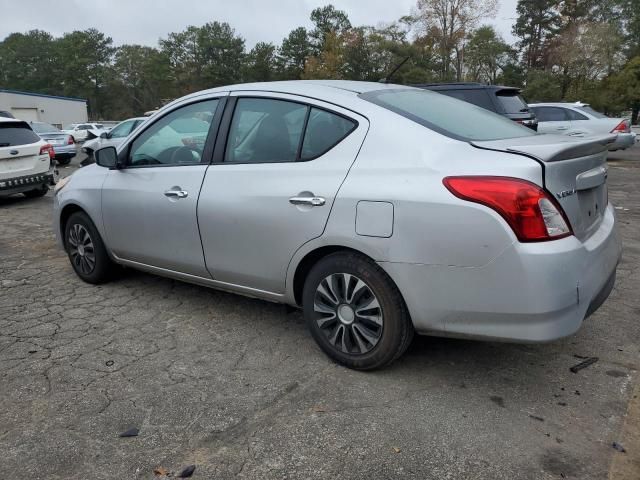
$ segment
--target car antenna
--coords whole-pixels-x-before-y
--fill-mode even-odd
[[[379,80],[379,83],[383,83],[388,84],[395,73],[412,57],[408,56],[402,60],[386,77]]]

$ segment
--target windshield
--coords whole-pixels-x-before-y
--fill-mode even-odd
[[[52,125],[45,123],[32,123],[31,126],[33,130],[37,133],[58,133],[59,129]]]
[[[504,117],[477,106],[441,94],[423,90],[413,89],[403,89],[401,90],[381,90],[362,93],[360,97],[387,109],[437,132],[452,138],[468,141],[479,140],[494,140],[529,136],[537,134],[530,129],[522,126]]]
[[[594,117],[599,119],[608,118],[607,116],[601,113],[596,111],[586,104],[585,106],[578,106],[577,108],[589,114]]]
[[[504,109],[506,114],[512,114],[530,112],[527,104],[517,91],[514,90],[498,91],[497,93],[497,97],[499,101],[502,105]]]

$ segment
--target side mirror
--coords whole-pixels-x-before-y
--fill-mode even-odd
[[[111,169],[115,169],[119,167],[118,162],[118,157],[117,153],[116,148],[112,146],[108,146],[97,150],[94,153],[95,160],[97,165],[107,168]]]
[[[108,138],[108,132],[103,132],[100,134],[100,138],[104,139]]]

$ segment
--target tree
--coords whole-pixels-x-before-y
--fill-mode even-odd
[[[496,83],[498,74],[509,61],[512,50],[496,32],[493,27],[485,25],[474,31],[469,37],[466,49],[466,63],[470,79],[474,81]]]
[[[177,90],[179,94],[183,94],[201,89],[236,83],[241,80],[244,55],[244,39],[236,35],[234,30],[227,23],[214,22],[205,24],[201,27],[189,26],[185,31],[169,34],[166,40],[160,40],[161,50],[169,59],[171,68],[174,73]]]
[[[58,72],[59,64],[54,38],[48,33],[40,30],[31,30],[25,34],[19,33],[10,34],[0,44],[0,85],[9,86],[14,89],[53,94],[58,92],[60,88]]]
[[[315,8],[311,13],[310,18],[315,27],[310,33],[311,45],[314,54],[318,55],[325,50],[327,40],[326,37],[331,34],[335,34],[335,37],[339,37],[352,27],[347,15],[344,11],[338,10],[332,5],[326,5],[328,6]]]
[[[518,0],[516,11],[518,15],[516,22],[512,30],[513,34],[520,39],[518,45],[522,53],[523,62],[526,68],[541,68],[545,66],[543,53],[546,42],[556,33],[560,25],[560,17],[556,8],[558,0]]]
[[[64,34],[56,43],[56,48],[59,64],[59,75],[62,85],[61,94],[68,96],[77,96],[87,98],[90,114],[99,119],[105,113],[102,109],[102,102],[106,95],[104,89],[112,73],[110,68],[113,52],[112,39],[96,29],[92,28],[84,31],[76,31]]]
[[[317,56],[309,57],[306,63],[304,71],[302,75],[302,79],[343,79],[342,69],[343,63],[343,50],[342,41],[336,32],[331,32],[326,35],[324,45],[324,50]]]
[[[275,72],[275,54],[276,48],[272,43],[258,42],[247,56],[244,68],[244,80],[251,82],[268,81],[272,80]]]
[[[557,77],[554,73],[548,71],[534,70],[530,70],[527,76],[525,88],[522,93],[529,103],[542,102],[556,102],[562,99],[560,83]]]
[[[278,51],[276,60],[280,77],[286,79],[300,79],[305,67],[305,62],[311,51],[311,43],[310,43],[307,30],[303,27],[298,27],[289,33],[289,34],[283,41]]]
[[[461,81],[463,74],[464,50],[464,41],[467,36],[480,20],[495,13],[497,8],[497,0],[417,0],[417,12],[413,19],[421,26],[423,32],[437,39],[439,48],[440,64],[440,80],[449,80],[453,78]]]
[[[640,108],[640,56],[636,56],[630,60],[620,72],[610,78],[607,85],[611,91],[618,104],[618,110],[632,109],[632,123],[637,125]]]

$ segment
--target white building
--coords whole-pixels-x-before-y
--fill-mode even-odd
[[[30,122],[38,121],[49,123],[61,128],[71,123],[82,123],[87,122],[87,102],[83,99],[48,95],[4,89],[0,89],[0,111],[10,112],[15,118]]]

